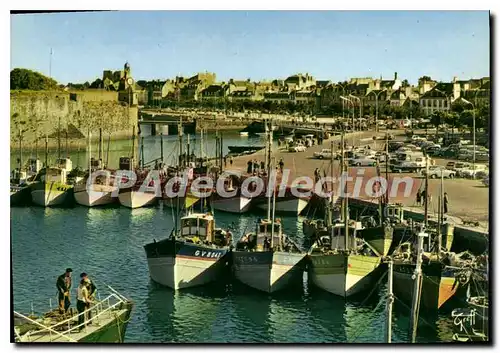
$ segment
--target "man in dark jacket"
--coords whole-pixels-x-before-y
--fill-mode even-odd
[[[59,311],[61,314],[66,313],[69,308],[71,303],[70,300],[71,276],[72,269],[68,267],[65,272],[57,278],[56,286],[58,290]]]

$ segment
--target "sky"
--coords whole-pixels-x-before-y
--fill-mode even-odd
[[[374,77],[393,78],[396,71],[399,77],[415,84],[420,76],[427,75],[439,81],[451,81],[455,75],[460,79],[489,76],[490,36],[488,11],[120,11],[116,12],[99,12],[11,15],[11,69],[18,67],[38,71],[64,84],[91,82],[102,75],[103,70],[121,70],[126,60],[130,63],[133,77],[137,80],[164,79],[180,76],[191,76],[199,72],[215,72],[219,81],[227,81],[231,78],[243,80],[249,78],[254,81],[287,77],[296,73],[309,73],[319,80],[342,81],[352,77]]]

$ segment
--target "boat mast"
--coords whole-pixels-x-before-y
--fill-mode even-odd
[[[266,143],[267,147],[267,186],[268,192],[271,192],[270,188],[271,184],[270,182],[271,170],[271,129],[267,130],[267,121],[265,124],[265,130],[267,139]],[[268,197],[267,220],[271,220],[271,196]],[[273,196],[274,194],[274,189],[273,191]]]
[[[66,157],[69,158],[69,154],[68,141],[68,127],[65,132],[65,138],[66,142],[65,140],[66,148]]]
[[[388,186],[389,180],[389,175],[388,177],[389,171],[389,164],[388,166],[389,161],[388,138],[388,134],[386,130],[386,135],[385,154],[385,172],[387,185],[386,190],[385,201],[385,205],[388,206],[389,202],[389,184]]]
[[[132,162],[130,166],[131,168],[135,168],[135,159],[136,155],[135,146],[135,125],[133,126],[132,141]]]
[[[441,179],[440,190],[439,203],[438,220],[438,224],[437,237],[438,235],[437,248],[436,252],[438,255],[441,253],[442,241],[442,234],[441,234],[444,221],[444,208],[443,210],[444,202],[444,193],[443,195],[444,189],[443,172],[441,172]],[[444,235],[447,237],[447,234]]]
[[[343,207],[343,211],[345,231],[344,239],[345,241],[345,250],[349,250],[348,236],[349,238],[348,225],[349,214],[348,209],[347,184],[347,181],[344,182],[343,178],[344,180],[343,174],[347,169],[346,167],[345,169],[344,147],[344,132],[342,132],[341,143],[342,144],[341,149],[342,158],[341,159],[341,166],[342,190],[344,190],[344,194],[343,201],[344,199]]]
[[[429,169],[428,160],[428,156],[429,155],[425,154],[425,166],[426,170],[425,181],[425,185],[424,204],[424,221],[425,229],[427,229],[428,223],[428,200],[429,196],[428,187],[428,179]]]
[[[387,310],[386,333],[386,342],[391,344],[392,332],[392,309],[394,300],[393,291],[393,261],[391,257],[388,262],[388,282],[387,305]]]
[[[89,176],[89,178],[92,170],[91,159],[91,133],[89,128],[88,139],[88,160]]]
[[[416,263],[414,275],[415,279],[413,291],[413,299],[411,313],[410,323],[410,327],[411,343],[415,343],[417,331],[419,310],[420,306],[420,298],[422,283],[422,273],[421,269],[422,263],[422,253],[424,241],[424,238],[428,236],[425,232],[420,232],[418,235],[417,262]]]
[[[271,227],[272,225],[271,232],[271,249],[275,248],[274,247],[274,242],[275,216],[275,205],[276,197],[275,188],[273,188],[272,201],[273,199],[272,206],[272,212]],[[281,245],[281,241],[279,241],[278,244],[278,251],[280,251]],[[275,164],[275,157],[273,161],[273,167]]]
[[[187,161],[188,163],[191,162],[190,157],[190,136],[188,132],[187,137]]]
[[[164,162],[163,145],[163,135],[164,134],[160,133],[160,152],[161,152],[160,154],[161,164],[165,163]]]
[[[141,169],[144,169],[144,162],[145,164],[144,155],[144,138],[145,137],[141,136],[141,158],[140,156],[141,160]]]
[[[331,145],[331,162],[330,160],[331,166],[331,174],[332,180],[330,193],[330,199],[328,203],[327,214],[328,218],[327,219],[327,225],[331,227],[333,222],[333,211],[334,201],[333,203],[334,197],[334,185],[333,181],[334,171],[334,159],[335,161],[334,154],[334,142],[332,138]]]
[[[102,131],[102,127],[100,127],[99,130],[99,140],[98,153],[98,157],[99,161],[102,161],[103,155],[102,157],[103,151],[103,146]]]
[[[110,135],[112,134],[108,134],[107,146],[106,155],[106,164],[105,162],[106,168],[108,167],[108,163],[109,159],[108,160],[109,155],[110,143]]]
[[[61,140],[60,131],[61,127],[60,126],[61,122],[61,118],[59,115],[58,122],[58,154],[58,159],[62,158],[61,157]]]
[[[45,146],[45,167],[48,168],[48,136],[46,133]]]
[[[20,126],[19,131],[19,179],[21,178],[22,162],[22,130]]]

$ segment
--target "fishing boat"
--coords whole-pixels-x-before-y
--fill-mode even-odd
[[[276,214],[283,215],[292,215],[296,216],[300,215],[302,211],[306,208],[311,198],[312,197],[304,195],[297,197],[300,193],[305,193],[305,190],[298,187],[291,187],[287,186],[285,190],[285,193],[276,200]],[[266,202],[266,198],[263,194],[261,197],[257,199],[254,203],[256,208],[262,210],[266,210],[267,206]]]
[[[293,285],[302,284],[303,273],[305,268],[305,261],[306,255],[290,237],[283,233],[281,220],[275,218],[276,204],[276,189],[272,194],[268,196],[267,213],[267,219],[262,219],[257,223],[255,232],[244,234],[237,243],[236,248],[232,253],[234,277],[241,282],[251,287],[264,292],[271,293],[279,291]],[[268,158],[268,172],[271,168],[270,152]]]
[[[212,213],[193,213],[181,218],[180,223],[180,233],[177,229],[177,222],[171,237],[157,242],[156,240],[144,246],[146,254],[150,276],[153,281],[176,290],[202,285],[215,281],[222,276],[228,267],[231,239],[231,233],[215,227],[215,221]]]
[[[20,172],[16,169],[13,173],[13,177],[10,181],[10,206],[20,206],[29,204],[31,201],[31,192],[26,176],[26,172],[22,171]]]
[[[83,314],[85,318],[84,322],[79,325],[78,320],[79,315],[74,308],[68,314],[59,314],[59,309],[53,309],[39,316],[27,315],[14,311],[14,325],[13,330],[16,343],[113,343],[123,343],[125,339],[125,335],[133,307],[134,303],[115,291],[113,291],[110,295],[103,299],[97,301],[88,309]],[[92,313],[90,321],[87,317],[88,312]]]
[[[131,209],[156,205],[162,198],[162,191],[166,182],[166,178],[160,171],[160,166],[157,162],[157,159],[151,162],[145,163],[144,160],[144,152],[143,137],[141,140],[141,161],[139,169],[134,167],[135,158],[123,157],[120,158],[120,170],[132,170],[135,172],[136,180],[135,184],[131,187],[121,188],[118,191],[118,200],[121,205]],[[150,172],[157,173],[159,180],[155,180],[155,179],[150,176]],[[146,164],[151,164],[155,163],[154,168],[146,168]],[[127,177],[123,175],[122,179],[127,179]],[[158,181],[159,185],[155,184]],[[134,141],[135,139],[135,132],[134,134]]]
[[[343,197],[342,202],[342,217],[341,222],[333,222],[327,226],[329,234],[317,236],[308,253],[310,264],[308,268],[309,277],[314,285],[336,295],[347,297],[360,293],[372,286],[379,276],[383,256],[364,240],[356,236],[356,232],[360,227],[359,222],[350,222],[348,208],[348,197]],[[341,172],[344,172],[345,166],[344,150],[342,148],[341,157]],[[343,147],[344,134],[342,134],[341,143]]]
[[[271,293],[285,289],[293,285],[302,284],[303,273],[305,266],[305,253],[301,252],[297,244],[290,238],[282,232],[282,225],[279,219],[274,221],[269,219],[261,219],[257,224],[257,228],[255,232],[249,233],[242,236],[237,243],[236,248],[232,253],[233,259],[233,272],[236,279],[245,284],[251,287],[264,292]]]
[[[468,252],[458,254],[442,251],[438,253],[423,252],[421,295],[420,306],[428,310],[438,310],[457,293],[458,290],[469,282],[474,257]],[[394,263],[394,291],[397,297],[404,302],[410,302],[413,294],[413,287],[416,262],[415,256],[416,252],[414,243],[406,242],[397,249],[393,255]]]
[[[117,186],[114,185],[114,177],[108,169],[105,176],[101,175],[96,178],[95,182],[89,184],[88,180],[88,176],[81,182],[74,186],[74,196],[76,203],[84,206],[91,207],[108,205],[113,203],[117,200],[112,196],[117,193]]]
[[[72,169],[72,161],[68,158],[64,158],[56,160],[56,166],[42,169],[38,175],[34,178],[34,182],[31,186],[31,190],[32,202],[37,205],[45,207],[50,207],[70,204],[73,200],[73,185],[70,185],[67,181],[67,175]]]
[[[101,154],[102,135],[100,128],[99,141],[99,158],[96,162],[91,156],[91,136],[89,132],[88,150],[89,160],[88,171],[83,179],[74,185],[74,196],[76,203],[88,207],[102,206],[114,203],[117,200],[113,196],[117,194],[117,187],[114,183],[114,176],[110,170],[104,170],[103,168]],[[99,174],[94,179],[92,173],[99,172]]]
[[[235,175],[230,175],[224,182],[224,186],[225,192],[231,195],[230,197],[225,197],[225,195],[219,195],[219,193],[213,193],[210,201],[211,207],[215,210],[231,213],[242,214],[248,212],[251,207],[252,198],[249,194],[245,195],[241,188],[244,179]],[[250,192],[252,191],[253,181],[248,187]]]

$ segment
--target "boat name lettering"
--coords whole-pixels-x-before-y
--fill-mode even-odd
[[[218,258],[222,255],[221,254],[220,252],[208,251],[200,250],[196,250],[195,252],[195,256],[210,258]]]

